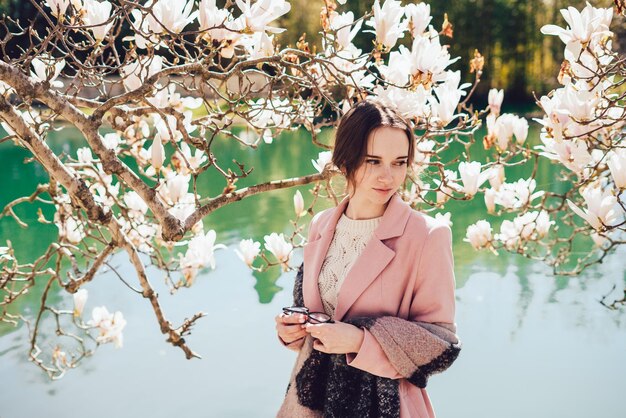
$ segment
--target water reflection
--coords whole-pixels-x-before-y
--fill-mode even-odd
[[[620,298],[624,288],[626,266],[623,262],[626,250],[605,259],[605,263],[591,268],[581,277],[555,279],[543,265],[525,260],[508,266],[504,274],[493,273],[483,264],[474,265],[464,286],[458,289],[457,321],[464,346],[460,357],[452,369],[432,379],[430,393],[441,417],[585,417],[622,416],[621,391],[626,364],[622,359],[626,350],[625,312],[609,311],[598,302],[616,285],[608,300]]]
[[[286,288],[265,304],[258,303],[256,280],[237,258],[231,248],[223,251],[216,271],[200,276],[193,287],[171,298],[156,279],[154,284],[162,296],[163,307],[175,323],[199,310],[207,313],[189,338],[190,346],[204,356],[202,360],[186,361],[178,350],[165,343],[148,304],[130,292],[109,272],[88,286],[93,297],[88,308],[104,303],[123,311],[128,321],[124,348],[120,350],[105,346],[79,369],[70,372],[60,381],[51,383],[25,359],[25,328],[0,338],[0,375],[12,381],[0,393],[3,418],[66,417],[71,404],[71,416],[87,415],[94,418],[139,416],[168,417],[173,414],[186,417],[271,417],[281,401],[295,355],[276,342],[273,318],[283,306],[290,304],[293,273],[281,275],[274,286]],[[503,274],[493,273],[484,263],[460,264],[460,273],[470,276],[458,290],[457,321],[464,348],[456,364],[444,374],[432,377],[429,391],[439,416],[445,418],[490,417],[497,418],[618,416],[621,406],[622,377],[626,372],[623,356],[626,345],[623,313],[610,311],[600,305],[597,300],[615,284],[624,287],[624,254],[616,254],[584,276],[564,281],[550,277],[548,268],[513,256]],[[114,260],[124,274],[132,274],[132,269],[120,256]],[[105,408],[99,408],[103,394],[109,399],[117,399]],[[184,401],[171,403],[165,393]],[[163,399],[156,407],[152,393]]]

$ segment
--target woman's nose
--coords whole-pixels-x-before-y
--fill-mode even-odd
[[[392,174],[391,169],[390,167],[382,166],[379,173],[379,176],[378,176],[380,180],[390,181],[392,178]]]

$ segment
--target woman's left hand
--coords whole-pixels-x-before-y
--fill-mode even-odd
[[[355,353],[359,351],[364,337],[364,332],[362,329],[350,324],[341,322],[336,322],[332,323],[312,324],[306,324],[305,331],[315,338],[313,348],[319,351],[330,354],[338,354]]]

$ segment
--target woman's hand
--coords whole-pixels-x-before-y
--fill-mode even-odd
[[[304,323],[306,320],[306,316],[302,314],[291,314],[287,315],[283,313],[275,317],[276,325],[276,329],[279,337],[286,345],[305,337],[307,333],[304,328]]]
[[[338,354],[355,353],[359,351],[364,337],[364,330],[353,325],[341,322],[333,322],[335,323],[307,324],[304,329],[315,338],[313,348],[319,351],[330,354]]]

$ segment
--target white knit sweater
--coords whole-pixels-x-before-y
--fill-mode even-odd
[[[318,280],[318,285],[325,312],[333,318],[337,302],[337,295],[346,275],[371,238],[382,217],[362,220],[352,220],[343,213],[336,226],[334,235],[325,258],[323,262]]]

